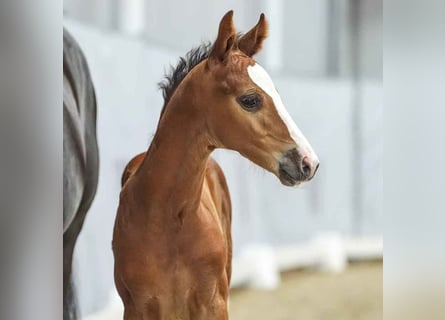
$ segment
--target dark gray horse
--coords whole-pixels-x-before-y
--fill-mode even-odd
[[[63,36],[63,157],[64,172],[63,177],[63,190],[64,194],[63,209],[63,289],[64,319],[76,319],[75,299],[71,279],[73,250],[87,212],[95,196],[98,179],[98,151],[96,135],[96,101],[94,88],[86,60],[78,44],[68,32],[64,29]]]

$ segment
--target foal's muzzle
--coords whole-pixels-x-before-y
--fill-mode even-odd
[[[279,178],[282,184],[289,186],[293,186],[298,184],[302,182],[311,180],[315,174],[319,166],[319,159],[304,155],[299,152],[294,148],[284,153],[279,161]]]

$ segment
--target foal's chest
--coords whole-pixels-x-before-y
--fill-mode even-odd
[[[151,284],[147,286],[147,291],[156,290],[150,294],[156,295],[160,294],[162,309],[174,319],[196,319],[194,315],[213,306],[219,304],[227,298],[228,282],[226,271],[227,263],[227,242],[224,230],[209,214],[206,209],[200,207],[200,211],[192,218],[184,217],[181,228],[173,235],[163,238],[164,243],[160,244],[171,256],[166,265],[160,264],[150,279]],[[153,283],[154,278],[157,283]]]

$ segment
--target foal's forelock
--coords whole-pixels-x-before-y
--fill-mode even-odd
[[[289,132],[290,137],[293,139],[299,150],[304,151],[310,154],[315,155],[315,154],[311,146],[305,137],[295,123],[288,112],[284,105],[280,96],[275,87],[274,83],[265,69],[256,62],[253,66],[251,65],[247,67],[248,74],[252,81],[259,87],[268,95],[271,97],[276,109],[278,114],[287,128]]]

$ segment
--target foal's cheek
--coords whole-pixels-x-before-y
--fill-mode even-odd
[[[249,135],[251,135],[252,139],[258,140],[260,141],[264,139],[268,134],[268,132],[269,132],[265,114],[261,110],[253,114],[249,115]]]

